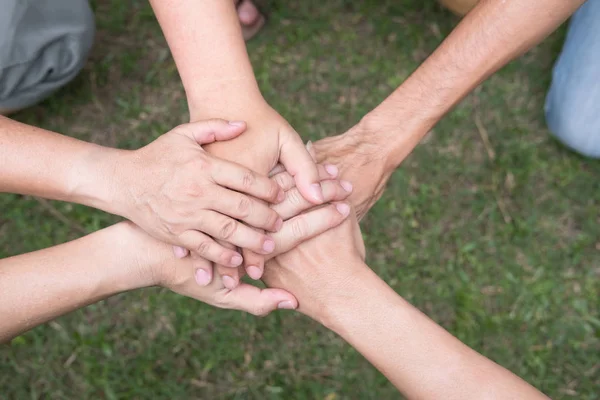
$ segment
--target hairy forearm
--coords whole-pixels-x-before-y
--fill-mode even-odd
[[[485,79],[507,63],[523,53],[539,42],[554,30],[582,5],[585,0],[481,0],[479,4],[470,12],[436,50],[399,88],[375,109],[366,116],[363,122],[372,131],[380,132],[383,137],[376,139],[386,144],[390,156],[397,166],[419,142],[431,127],[436,123],[456,104]]]
[[[111,170],[117,168],[108,159],[117,159],[118,150],[106,148],[14,121],[0,116],[0,188],[0,192],[6,192],[37,196],[52,199],[73,202],[101,208],[110,211],[111,197],[110,188]]]
[[[250,110],[256,102],[263,102],[248,56],[233,2],[228,0],[150,0],[152,6],[170,47],[186,92],[191,120],[195,121],[203,118],[216,117],[232,120],[240,119],[246,110]]]
[[[74,241],[50,248],[22,255],[0,260],[0,342],[3,342],[23,332],[57,317],[120,292],[152,284],[141,273],[137,274],[136,262],[127,243],[127,236],[132,229],[124,222]]]
[[[328,306],[329,314],[324,323],[339,334],[361,353],[389,379],[407,398],[430,399],[475,399],[508,398],[535,399],[546,397],[518,377],[466,346],[399,296],[369,269],[363,267],[364,274],[351,281],[355,283],[346,291],[353,295],[335,300]]]

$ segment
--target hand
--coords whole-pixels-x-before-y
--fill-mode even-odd
[[[267,174],[279,162],[284,166],[289,174],[293,177],[299,192],[303,198],[314,204],[321,204],[324,200],[317,167],[304,145],[302,140],[296,131],[273,109],[265,102],[260,102],[248,110],[240,109],[238,116],[247,122],[247,131],[235,139],[224,143],[215,143],[205,148],[208,152],[221,158],[233,161],[251,169],[260,174]],[[247,271],[253,269],[263,270],[264,266],[264,256],[249,248],[243,250],[244,265]]]
[[[384,143],[377,143],[374,136],[359,124],[343,134],[322,139],[312,144],[310,151],[319,163],[327,163],[336,165],[340,170],[340,177],[351,182],[354,188],[350,201],[356,211],[358,220],[362,219],[368,211],[382,195],[387,182],[395,168],[390,166],[385,155]]]
[[[231,290],[225,287],[220,277],[216,276],[209,285],[204,286],[198,285],[198,279],[203,279],[202,273],[207,267],[208,261],[200,258],[188,257],[181,259],[175,256],[168,245],[152,238],[132,223],[124,222],[121,226],[126,233],[119,238],[120,243],[126,242],[134,255],[136,261],[130,275],[136,276],[145,285],[159,285],[186,296],[191,297],[217,307],[242,310],[257,315],[265,315],[278,308],[293,309],[297,307],[297,300],[288,291],[280,289],[263,289],[244,283]],[[273,235],[278,251],[288,251],[300,243],[340,224],[349,214],[349,204],[339,203],[322,207],[285,222],[281,230]]]
[[[344,297],[351,297],[357,295],[352,291],[348,292],[348,286],[357,287],[355,280],[360,280],[361,275],[360,270],[368,267],[364,264],[365,248],[356,217],[352,216],[338,226],[312,239],[305,242],[288,252],[277,256],[268,262],[262,280],[271,288],[278,288],[286,290],[295,295],[299,305],[298,310],[327,326],[330,310],[336,305],[331,303],[333,298],[343,301]]]
[[[275,231],[281,228],[283,222],[277,213],[255,197],[276,204],[284,199],[284,192],[271,180],[237,164],[219,159],[205,152],[201,145],[220,140],[228,140],[238,136],[246,128],[243,122],[230,123],[216,119],[182,125],[165,134],[152,143],[138,150],[124,153],[119,162],[114,183],[115,201],[121,208],[118,213],[132,221],[154,237],[162,241],[188,249],[197,256],[231,267],[238,267],[242,262],[242,257],[236,252],[217,244],[213,238],[223,240],[236,246],[250,249],[261,254],[267,254],[273,251],[274,243],[271,238],[237,221],[241,220],[254,227]]]
[[[285,171],[273,174],[272,179],[285,191],[285,199],[282,203],[270,205],[284,221],[282,235],[286,228],[298,239],[305,237],[309,231],[319,227],[320,221],[313,226],[309,217],[299,215],[315,206],[303,198],[296,187],[293,177]],[[332,165],[319,165],[318,168],[325,202],[338,202],[347,199],[353,190],[350,182],[336,180],[338,169]],[[243,269],[235,269],[217,266],[217,272],[221,277],[226,287],[232,289],[236,287],[244,273]],[[245,271],[252,279],[259,280],[263,273],[263,267],[251,266]],[[212,272],[210,268],[205,271],[205,280],[199,281],[208,284],[212,276]],[[277,253],[281,253],[284,249],[276,247]]]

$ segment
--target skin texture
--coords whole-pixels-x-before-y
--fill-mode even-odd
[[[582,4],[585,0],[482,0],[418,69],[386,99],[346,133],[314,143],[317,161],[339,166],[341,178],[351,181],[355,188],[351,200],[361,218],[380,196],[389,177],[429,131],[448,111],[474,88],[501,67],[539,42],[563,22]],[[250,133],[265,138],[290,129],[280,116],[266,104],[259,91],[247,55],[233,8],[229,2],[207,1],[200,7],[190,3],[165,0],[156,0],[152,3],[177,63],[187,94],[192,119],[215,116],[247,120]],[[231,153],[240,156],[237,150],[250,149],[247,154],[261,154],[261,149],[253,149],[252,143],[259,143],[244,135],[234,141],[216,145],[208,150],[224,158],[227,147],[237,151]],[[263,173],[273,166],[263,159],[252,157],[242,163]],[[220,27],[210,26],[210,18],[220,21]],[[272,162],[276,157],[266,158]]]
[[[285,200],[285,195],[279,186],[266,175],[262,176],[238,164],[221,160],[203,150],[203,145],[219,140],[229,140],[240,135],[246,127],[245,122],[230,122],[215,119],[179,126],[143,148],[133,151],[106,148],[15,122],[7,118],[0,117],[0,158],[3,172],[0,178],[0,191],[31,195],[83,204],[122,216],[134,222],[160,241],[189,248],[197,256],[231,267],[237,267],[242,263],[241,255],[216,243],[211,237],[220,239],[237,246],[250,248],[261,254],[272,253],[274,244],[267,234],[250,229],[246,224],[273,232],[281,228],[282,219],[263,202],[276,203]]]
[[[246,50],[234,4],[230,1],[214,0],[204,0],[201,4],[194,0],[152,0],[151,4],[164,33],[174,58],[186,92],[191,121],[214,117],[246,121],[247,129],[244,134],[224,146],[216,144],[207,147],[207,151],[221,158],[232,160],[261,174],[267,174],[279,161],[293,177],[302,196],[314,204],[322,204],[323,197],[316,165],[306,150],[300,137],[290,124],[266,103],[259,90]],[[264,264],[264,256],[245,248],[243,254],[246,271],[255,267],[262,271]]]
[[[352,216],[339,226],[269,261],[263,280],[271,287],[287,290],[294,294],[298,302],[298,310],[321,323],[338,334],[352,345],[388,378],[405,397],[413,399],[547,399],[544,395],[515,375],[469,348],[399,296],[364,263],[364,245],[356,219]]]
[[[231,290],[227,289],[219,277],[215,277],[209,285],[198,285],[198,274],[208,261],[193,257],[178,258],[173,253],[170,245],[158,241],[130,222],[123,222],[74,241],[47,249],[0,260],[0,291],[2,298],[0,305],[0,341],[5,341],[38,325],[64,314],[122,292],[157,285],[165,287],[175,292],[218,307],[243,310],[258,315],[265,315],[278,308],[291,309],[298,307],[294,296],[282,289],[263,289],[244,283]],[[349,204],[337,203],[318,208],[289,219],[273,237],[279,251],[287,251],[304,241],[340,224],[350,213]]]
[[[351,200],[361,218],[380,196],[390,175],[412,151],[432,127],[455,105],[484,80],[500,68],[538,43],[554,30],[582,5],[584,0],[511,0],[482,0],[458,25],[455,29],[418,69],[386,99],[346,133],[313,143],[317,161],[336,164],[340,169],[341,178],[351,181],[355,187]]]
[[[308,236],[310,232],[319,228],[323,222],[318,220],[312,221],[308,219],[310,215],[297,217],[302,213],[314,207],[310,202],[303,198],[295,184],[293,177],[285,171],[274,175],[270,178],[280,186],[285,194],[285,199],[280,203],[271,205],[271,207],[284,221],[281,231],[274,235],[274,239],[279,235],[290,235],[300,238]],[[328,203],[346,200],[353,190],[352,186],[349,182],[336,180],[337,168],[331,165],[319,166],[319,172],[325,200]],[[222,279],[224,286],[232,290],[239,284],[241,278],[247,273],[243,268],[232,269],[218,264],[216,268],[217,273]],[[203,285],[210,284],[213,274],[213,265],[206,264],[201,268],[204,272],[201,278],[197,277],[197,283]],[[260,279],[264,271],[251,267],[247,272],[252,279]],[[283,251],[275,239],[275,252]],[[319,215],[316,211],[313,215]]]

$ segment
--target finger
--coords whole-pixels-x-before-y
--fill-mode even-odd
[[[281,187],[283,191],[288,191],[296,186],[293,176],[285,170],[284,171],[271,176],[271,180],[275,181],[279,187]],[[322,165],[317,165],[320,180],[326,180],[336,178],[339,173],[339,171],[337,167],[331,164],[324,164]]]
[[[179,246],[173,246],[173,250],[175,257],[179,259],[184,258],[189,254],[189,250]]]
[[[214,181],[220,185],[252,196],[266,201],[270,203],[277,203],[283,200],[284,196],[283,190],[273,181],[267,177],[258,174],[240,165],[234,163],[216,159],[216,161],[211,169],[211,175]]]
[[[248,249],[242,249],[242,253],[244,258],[244,268],[249,277],[255,280],[257,280],[261,278],[264,271],[264,267],[265,259],[264,255],[258,254]]]
[[[269,177],[273,177],[272,176],[282,172],[284,172],[286,171],[284,166],[280,163],[279,163],[275,165],[275,166],[269,173]]]
[[[220,277],[223,284],[227,289],[231,290],[238,286],[239,283],[244,271],[243,267],[233,268],[218,264],[216,264],[216,273]],[[231,249],[235,249],[235,247],[229,243],[221,241],[218,241],[219,244],[226,248]]]
[[[216,239],[228,242],[237,247],[246,248],[261,254],[270,254],[274,249],[274,243],[272,239],[263,233],[255,230],[234,219],[214,211],[203,211],[201,215],[203,231],[212,237]],[[227,263],[215,262],[227,265]]]
[[[251,197],[223,188],[217,187],[213,192],[215,201],[211,202],[210,207],[213,210],[220,213],[242,221],[253,227],[260,228],[275,232],[281,228],[282,221],[278,214],[268,205]]]
[[[286,134],[281,143],[280,152],[280,161],[285,167],[287,171],[293,176],[297,186],[304,198],[315,204],[323,204],[323,195],[319,181],[319,174],[316,164],[307,150],[298,134],[293,131],[291,131]]]
[[[296,187],[286,192],[286,199],[281,203],[273,205],[270,207],[285,221],[315,206],[302,197]],[[352,187],[351,183],[347,181],[328,180],[321,182],[325,202],[338,201],[344,200],[352,193]]]
[[[280,163],[277,163],[273,169],[269,172],[269,177],[271,177],[279,173],[284,172],[286,171],[285,167]],[[312,142],[309,140],[306,144],[306,148],[309,153],[314,161],[316,162],[317,161],[316,157],[316,153],[313,146]]]
[[[194,276],[196,281],[199,286],[206,286],[210,284],[212,280],[213,276],[213,264],[209,261],[203,258],[198,257],[198,255],[194,253],[191,253],[192,265],[194,269]]]
[[[267,257],[267,260],[278,255],[289,251],[303,242],[339,225],[347,218],[350,212],[350,206],[346,203],[337,203],[327,205],[300,215],[289,220],[284,223],[282,229],[277,233],[272,235],[276,243],[276,251]]]
[[[239,286],[225,295],[226,307],[245,311],[258,316],[264,316],[276,309],[296,309],[298,306],[298,301],[292,294],[282,289],[270,288],[262,289],[242,282]]]
[[[231,267],[237,267],[241,265],[243,261],[242,256],[234,250],[228,249],[216,243],[213,239],[201,232],[193,230],[187,230],[179,236],[180,244],[198,257],[206,259],[210,261]]]
[[[211,119],[189,123],[181,125],[174,129],[175,132],[182,134],[194,140],[201,145],[211,143],[215,141],[221,141],[233,139],[241,134],[246,128],[246,123],[239,121],[228,121],[221,119]]]

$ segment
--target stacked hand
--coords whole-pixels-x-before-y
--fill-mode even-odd
[[[130,248],[136,249],[137,259],[134,265],[141,270],[134,274],[150,278],[145,279],[146,285],[159,285],[170,289],[180,294],[197,299],[217,307],[243,310],[256,315],[265,315],[276,309],[295,309],[298,305],[297,298],[286,289],[274,288],[262,289],[242,282],[233,289],[226,287],[221,276],[216,275],[210,282],[206,283],[206,271],[210,271],[211,263],[207,260],[193,256],[181,258],[175,256],[168,245],[154,239],[133,224],[123,223],[121,227],[121,241],[127,242]],[[337,202],[297,215],[305,210],[309,203],[300,202],[296,205],[289,205],[283,212],[287,218],[278,232],[272,235],[276,250],[266,258],[269,259],[292,249],[302,242],[312,238],[342,223],[350,214],[350,206],[345,203]]]
[[[130,189],[117,195],[116,204],[125,204],[122,214],[156,239],[174,246],[174,255],[189,267],[159,273],[161,283],[182,293],[198,297],[197,291],[218,289],[225,293],[238,293],[262,296],[252,307],[271,310],[277,303],[270,302],[268,307],[264,306],[265,298],[280,300],[290,307],[296,304],[288,292],[264,291],[239,282],[245,273],[255,280],[263,276],[265,262],[285,252],[304,240],[326,231],[339,223],[346,212],[347,207],[344,203],[324,206],[320,204],[343,201],[350,195],[360,218],[379,197],[388,178],[383,161],[376,157],[377,148],[368,146],[355,129],[346,134],[317,141],[307,150],[298,135],[282,117],[269,107],[262,107],[252,113],[248,122],[230,122],[216,119],[181,125],[142,149],[124,154],[118,162],[118,171],[140,171],[139,176],[131,173],[116,174],[115,187]],[[272,271],[265,280],[272,285],[286,285],[274,279]],[[350,178],[354,182],[355,191],[349,181],[337,181],[338,176]],[[279,262],[271,261],[268,268],[275,269]],[[316,164],[314,160],[326,160],[328,164]],[[290,264],[297,264],[284,258]]]
[[[247,272],[254,279],[261,278],[264,266],[257,256],[270,258],[292,248],[297,244],[338,224],[348,213],[348,205],[341,203],[315,207],[315,203],[339,202],[347,198],[353,189],[349,182],[336,180],[339,171],[332,164],[316,165],[297,134],[279,116],[275,122],[266,117],[265,129],[246,129],[246,123],[214,119],[181,125],[140,150],[119,153],[114,182],[114,204],[118,204],[119,212],[153,237],[164,243],[173,245],[174,256],[190,267],[155,273],[163,284],[188,295],[199,296],[195,291],[212,290],[216,288],[249,295],[262,292],[245,284],[239,284],[240,278]],[[226,154],[228,158],[237,158],[247,166],[220,158],[202,148],[215,141],[222,141],[209,149],[213,153]],[[264,175],[255,171],[270,168],[278,164],[287,166],[286,170]],[[256,304],[245,302],[249,306],[266,308],[262,297]],[[253,260],[242,268],[242,253]],[[216,278],[213,272],[213,262],[218,264]],[[295,305],[288,295],[285,305]],[[269,299],[278,298],[266,292]]]
[[[235,246],[250,249],[261,254],[271,253],[274,249],[274,242],[268,235],[255,231],[244,224],[274,232],[280,229],[283,221],[270,207],[258,199],[277,204],[285,199],[285,194],[275,182],[238,164],[220,159],[209,154],[200,146],[219,140],[229,140],[239,135],[245,130],[245,123],[220,120],[210,120],[179,126],[147,146],[136,151],[125,153],[118,162],[118,172],[114,181],[116,197],[115,202],[122,208],[118,212],[139,226],[155,238],[170,244],[180,246],[175,248],[177,256],[184,257],[188,249],[196,256],[231,267],[238,267],[243,262],[240,254],[219,244],[214,240],[222,240]]]

